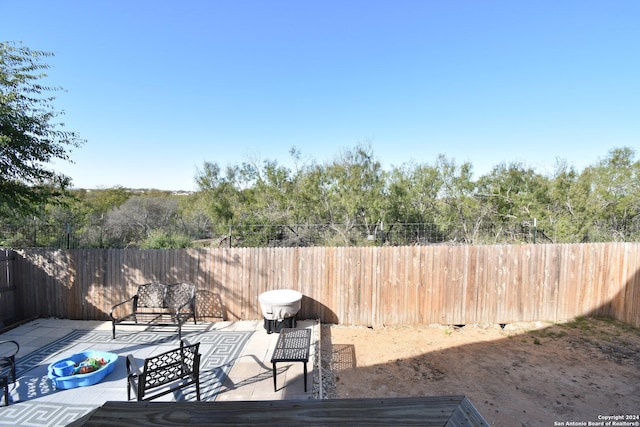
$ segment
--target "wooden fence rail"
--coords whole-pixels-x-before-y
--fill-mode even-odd
[[[16,291],[16,312],[18,317],[47,316],[77,319],[106,319],[111,306],[134,294],[138,284],[156,281],[169,283],[188,282],[196,284],[198,290],[197,307],[199,317],[224,317],[230,320],[262,318],[257,296],[266,290],[288,288],[299,290],[305,296],[299,318],[320,318],[323,322],[359,325],[510,323],[520,321],[569,319],[581,315],[599,315],[612,317],[640,328],[640,243],[598,243],[593,244],[539,245],[279,248],[233,248],[154,250],[89,249],[79,250],[21,250],[15,252],[13,270]]]

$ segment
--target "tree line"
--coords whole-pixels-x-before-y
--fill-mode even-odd
[[[565,161],[558,161],[552,176],[541,174],[521,163],[499,163],[487,174],[474,178],[472,163],[458,163],[441,155],[431,163],[412,162],[384,170],[369,145],[357,145],[338,154],[329,163],[302,162],[300,150],[291,149],[293,167],[286,167],[273,160],[239,163],[223,168],[215,162],[205,162],[196,175],[197,191],[190,194],[176,194],[155,190],[138,191],[119,187],[95,190],[68,190],[64,200],[43,205],[38,214],[19,217],[3,222],[2,246],[17,246],[177,248],[204,246],[227,246],[394,245],[451,243],[472,244],[619,241],[638,241],[640,234],[640,164],[631,148],[614,148],[604,158],[578,172]]]

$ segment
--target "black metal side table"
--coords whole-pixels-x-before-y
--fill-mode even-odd
[[[304,390],[307,391],[307,363],[309,359],[311,333],[311,329],[303,329],[285,328],[280,331],[280,335],[276,344],[271,360],[273,369],[274,391],[277,391],[276,370],[276,363],[281,362],[300,362],[304,363]]]

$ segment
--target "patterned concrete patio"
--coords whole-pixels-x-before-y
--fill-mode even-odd
[[[0,426],[64,426],[108,401],[127,401],[125,357],[131,353],[138,360],[178,347],[177,331],[170,327],[145,328],[141,327],[119,327],[116,339],[112,339],[110,322],[80,321],[53,319],[37,319],[1,334],[0,340],[15,340],[21,345],[17,358],[17,382],[10,386],[10,405],[0,407]],[[207,401],[281,400],[320,398],[320,376],[316,361],[320,339],[320,327],[316,321],[298,321],[297,328],[311,328],[312,335],[308,377],[308,391],[304,392],[303,363],[278,363],[277,388],[274,392],[271,358],[279,334],[266,334],[261,321],[242,321],[183,325],[183,336],[191,342],[200,342],[201,364],[201,400]],[[114,352],[119,356],[113,372],[96,385],[58,391],[47,375],[48,364],[73,354],[89,350]],[[195,389],[188,388],[156,399],[160,401],[195,401]]]

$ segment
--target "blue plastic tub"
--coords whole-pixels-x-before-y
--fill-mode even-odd
[[[71,359],[66,359],[61,361],[57,362],[52,365],[52,371],[56,376],[61,377],[68,376],[73,374],[75,369],[75,364]]]
[[[98,351],[88,351],[75,354],[69,357],[55,362],[49,365],[48,370],[48,376],[52,381],[57,389],[67,389],[93,385],[103,380],[107,375],[113,371],[118,355],[113,353]],[[106,359],[106,364],[96,371],[84,374],[73,374],[73,370],[69,371],[68,366],[72,367],[86,360],[88,358]]]

